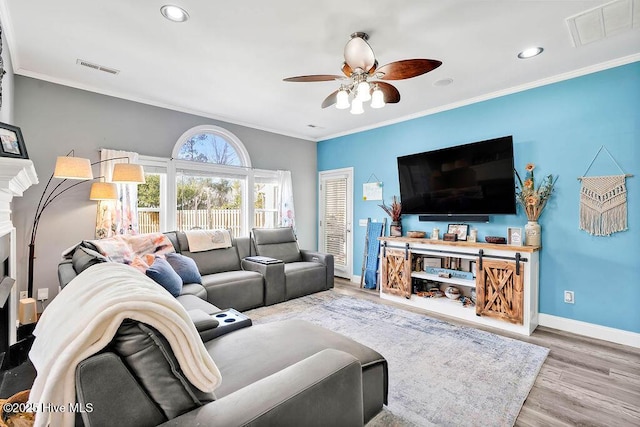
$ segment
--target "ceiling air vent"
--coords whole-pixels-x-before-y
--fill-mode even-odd
[[[568,18],[566,21],[574,43],[576,47],[584,45],[636,28],[640,28],[640,0],[617,0],[578,14]]]
[[[98,65],[85,60],[77,59],[77,64],[83,66],[97,70],[109,73],[115,75],[119,74],[120,71],[115,69],[104,66]]]

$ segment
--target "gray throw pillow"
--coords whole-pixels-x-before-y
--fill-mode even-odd
[[[157,330],[146,324],[128,319],[120,326],[111,344],[112,351],[120,356],[150,397],[161,409],[167,418],[171,419],[181,414],[214,400],[216,396],[212,393],[204,393],[191,384],[182,371],[167,340]]]

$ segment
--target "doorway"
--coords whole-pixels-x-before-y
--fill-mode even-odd
[[[353,168],[339,169],[319,172],[319,205],[320,209],[319,220],[319,250],[334,255],[334,275],[351,280],[353,269],[353,247],[352,224],[353,198]]]

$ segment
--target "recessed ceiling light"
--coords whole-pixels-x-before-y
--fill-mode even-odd
[[[189,14],[183,9],[177,6],[173,5],[163,5],[160,10],[163,16],[167,19],[174,22],[183,22],[189,19]]]
[[[534,57],[542,53],[544,49],[541,47],[532,47],[524,50],[517,55],[519,59],[526,59]]]

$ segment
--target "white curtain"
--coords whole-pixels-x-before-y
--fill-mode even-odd
[[[117,184],[118,190],[118,199],[114,201],[98,201],[98,208],[96,226],[96,238],[103,238],[126,234],[138,234],[139,230],[138,223],[138,212],[137,208],[138,196],[138,189],[136,184]],[[130,163],[138,163],[138,153],[107,149],[102,149],[100,152],[100,161],[124,157],[126,158],[116,160],[106,161],[100,164],[100,175],[104,177],[105,182],[111,182],[113,168],[116,163],[127,163],[127,157]]]
[[[291,172],[283,170],[278,170],[278,183],[280,190],[280,200],[279,204],[280,216],[280,226],[285,227],[292,227],[295,231],[295,212],[293,194]]]

